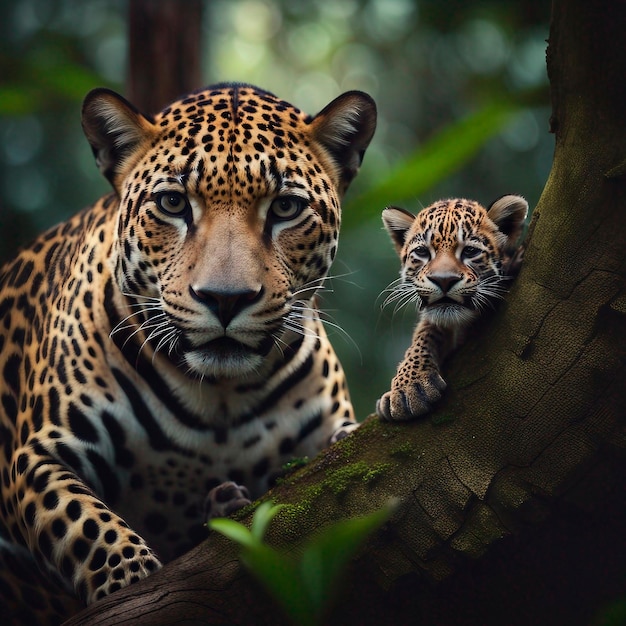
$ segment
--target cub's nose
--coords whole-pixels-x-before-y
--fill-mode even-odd
[[[233,319],[245,309],[250,306],[259,301],[263,293],[263,287],[256,289],[244,289],[236,290],[220,289],[208,287],[198,287],[190,286],[190,293],[195,300],[205,305],[218,319],[225,329]]]
[[[433,283],[439,287],[444,294],[448,293],[452,287],[462,279],[462,276],[454,274],[434,274],[427,277]]]

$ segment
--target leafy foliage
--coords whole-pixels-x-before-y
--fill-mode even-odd
[[[219,518],[209,521],[209,527],[239,544],[241,551],[240,556],[243,563],[278,603],[291,621],[299,626],[314,626],[321,623],[330,607],[341,575],[348,562],[369,535],[385,522],[389,514],[387,509],[368,515],[334,523],[322,530],[305,545],[299,559],[291,554],[282,553],[262,541],[269,523],[287,505],[273,505],[269,502],[263,502],[256,511],[250,529],[233,519]]]
[[[426,143],[407,156],[392,172],[351,200],[346,207],[344,227],[354,221],[380,215],[381,208],[397,202],[422,195],[458,170],[465,164],[484,146],[487,141],[497,134],[519,109],[519,105],[511,102],[503,102],[494,101],[481,109],[445,127]]]

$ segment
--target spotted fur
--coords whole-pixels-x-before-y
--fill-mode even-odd
[[[467,327],[485,307],[489,306],[506,291],[507,281],[518,271],[524,249],[516,246],[528,209],[527,202],[519,196],[506,195],[496,200],[487,210],[476,202],[463,199],[442,200],[424,209],[416,216],[398,208],[388,208],[383,211],[383,220],[401,260],[401,279],[391,292],[388,301],[402,303],[415,302],[420,312],[420,319],[415,329],[412,342],[398,368],[390,389],[377,401],[377,414],[385,420],[407,420],[428,413],[447,387],[441,375],[441,365],[447,354],[461,343]]]
[[[0,511],[0,623],[57,623],[80,607],[148,575],[204,538],[206,515],[225,515],[266,491],[289,459],[312,455],[356,426],[342,369],[324,331],[314,299],[336,253],[340,218],[340,198],[358,169],[375,127],[375,104],[361,92],[344,93],[313,118],[269,93],[247,85],[221,84],[190,94],[151,119],[112,91],[98,88],[86,97],[82,123],[100,169],[113,185],[113,192],[68,221],[42,235],[0,271],[0,457],[2,472]]]

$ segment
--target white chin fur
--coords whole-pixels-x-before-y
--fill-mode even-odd
[[[199,351],[191,351],[185,355],[185,363],[188,367],[190,371],[200,377],[227,378],[241,378],[258,371],[263,359],[260,355],[254,354],[216,355]]]
[[[444,306],[425,307],[421,312],[422,317],[436,326],[448,328],[456,328],[465,326],[473,321],[478,316],[477,312],[460,305],[455,305],[451,304]]]

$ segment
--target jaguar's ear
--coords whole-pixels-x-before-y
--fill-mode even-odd
[[[98,166],[103,175],[116,187],[116,177],[124,171],[129,157],[141,143],[147,140],[152,134],[153,122],[142,114],[131,104],[121,96],[113,91],[105,88],[98,88],[89,92],[84,101],[82,111],[82,124],[84,132],[92,148]]]
[[[489,207],[487,211],[489,218],[495,223],[498,228],[507,238],[506,248],[512,246],[520,236],[526,216],[528,212],[528,203],[523,197],[516,195],[504,195],[493,202]]]
[[[407,234],[415,220],[415,216],[411,213],[401,208],[395,207],[386,207],[382,213],[382,219],[385,227],[391,238],[397,253],[400,256],[406,240]]]
[[[335,181],[340,195],[344,194],[350,183],[357,173],[362,161],[365,151],[371,140],[376,127],[376,106],[374,100],[368,95],[359,91],[349,91],[336,98],[314,117],[311,123],[314,137],[328,152],[336,169],[337,176]]]

